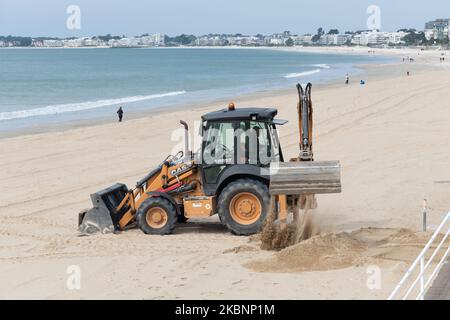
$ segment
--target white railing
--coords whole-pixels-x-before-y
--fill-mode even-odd
[[[418,289],[419,292],[416,297],[416,300],[423,300],[429,287],[440,270],[443,264],[446,260],[450,252],[450,245],[447,249],[428,278],[426,276],[427,270],[433,262],[433,260],[441,250],[450,234],[450,225],[447,230],[445,227],[450,221],[450,212],[448,212],[444,219],[435,232],[430,240],[406,273],[389,297],[388,300],[392,300],[397,299],[402,288],[405,287],[403,291],[407,290],[401,299],[405,300],[409,298],[411,294],[418,284],[420,285]],[[406,289],[405,284],[418,266],[420,271],[410,286]],[[442,232],[446,232],[445,233],[438,245],[434,248],[433,245],[436,240],[441,233]],[[430,249],[434,249],[434,251],[428,259],[426,257]]]

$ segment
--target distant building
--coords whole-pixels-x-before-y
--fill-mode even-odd
[[[366,46],[369,44],[368,37],[368,33],[357,33],[359,34],[355,34],[352,39],[351,42],[353,45],[362,46]]]
[[[85,42],[86,38],[76,38],[74,39],[66,39],[62,41],[64,47],[74,48],[83,47],[85,46]]]
[[[403,45],[403,38],[408,34],[405,32],[389,32],[369,31],[348,32],[345,34],[328,34],[321,36],[317,42],[311,41],[315,36],[309,34],[301,35],[294,34],[289,31],[267,35],[260,34],[253,36],[238,34],[210,34],[197,37],[193,37],[195,40],[187,45],[204,46],[287,46],[296,45],[296,46],[317,44],[331,46],[341,46],[349,43],[360,46],[372,46],[379,47]],[[147,34],[139,37],[102,37],[58,39],[40,40],[32,39],[31,47],[102,47],[106,46],[113,47],[161,47],[166,45],[165,40],[167,36],[163,33],[157,33],[151,35]],[[425,36],[428,40],[443,40],[450,35],[450,19],[437,19],[426,23],[424,32]],[[4,47],[17,46],[22,46],[24,41],[6,41],[5,40],[0,42],[0,46]],[[180,45],[176,41],[169,44],[172,45]],[[101,39],[112,39],[108,41]]]
[[[105,42],[95,38],[86,38],[82,43],[83,46],[88,47],[95,47],[104,46],[105,44]]]
[[[425,29],[428,30],[435,29],[440,31],[444,31],[444,30],[449,28],[450,24],[450,19],[437,19],[426,23],[425,25]]]
[[[295,45],[311,45],[313,44],[312,40],[313,36],[311,35],[300,35],[302,36],[298,36],[292,37]]]
[[[63,47],[63,42],[60,40],[43,40],[43,46],[46,47]]]
[[[44,41],[42,40],[37,40],[33,39],[32,42],[32,46],[35,47],[43,47],[44,45]]]
[[[351,35],[345,34],[335,34],[337,35],[333,35],[333,45],[342,46],[340,45],[345,45],[352,37]]]
[[[425,37],[429,40],[434,39],[438,39],[440,40],[450,35],[450,19],[438,19],[426,23],[425,26]]]
[[[345,44],[351,39],[351,35],[343,34],[329,34],[322,36],[319,41],[320,46],[321,45],[334,46],[340,46]]]
[[[270,46],[284,46],[286,42],[289,38],[294,38],[290,36],[290,32],[287,31],[281,34],[279,33],[264,37],[264,44]]]
[[[402,39],[408,34],[405,32],[393,32],[391,33],[387,33],[388,39],[389,44],[398,45],[403,43]]]
[[[119,40],[114,39],[110,39],[112,40],[109,40],[107,45],[110,47],[119,47]]]
[[[424,33],[427,40],[436,39],[438,37],[438,33],[436,29],[425,29]]]
[[[165,34],[161,33],[159,33],[155,34],[146,36],[140,37],[140,44],[144,46],[152,46],[157,47],[166,45],[165,44]]]
[[[119,40],[118,39],[119,46],[124,47],[135,47],[139,46],[140,42],[139,38],[134,38],[136,37],[131,38],[125,37],[127,38],[123,38]]]
[[[364,32],[357,34],[354,35],[352,40],[351,41],[352,44],[360,46],[386,46],[390,43],[391,35],[390,33],[381,32],[375,31],[366,31],[368,32]],[[392,35],[392,39],[400,41],[400,40],[402,40],[397,38],[398,35]]]
[[[380,46],[387,45],[389,41],[389,37],[386,33],[380,32],[370,32],[368,38],[369,45],[376,46]]]
[[[198,46],[221,46],[225,44],[225,40],[218,36],[204,36],[197,38],[195,41],[195,45]],[[231,39],[229,39],[233,42],[235,40]]]
[[[319,43],[321,45],[332,45],[333,41],[333,35],[324,35],[320,38]]]
[[[283,38],[270,38],[270,40],[269,44],[272,45],[276,46],[280,46],[284,45],[285,42],[284,42]]]

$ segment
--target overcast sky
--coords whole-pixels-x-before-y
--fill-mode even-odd
[[[266,34],[288,30],[294,33],[313,33],[321,26],[328,30],[335,27],[341,31],[365,29],[368,16],[365,11],[370,4],[378,5],[381,9],[381,30],[392,31],[405,27],[424,28],[424,23],[435,18],[450,18],[450,0],[430,0],[422,1],[400,0],[311,0],[307,1],[295,0],[122,0],[0,0],[0,35],[45,36],[89,36],[103,34],[134,35],[161,32],[171,35],[186,33],[198,35],[209,33],[236,33],[253,34],[262,33]],[[78,5],[81,10],[81,30],[70,30],[65,26],[68,15],[65,11],[69,5]]]

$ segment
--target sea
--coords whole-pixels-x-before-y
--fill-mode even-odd
[[[115,121],[117,107],[122,106],[126,117],[172,108],[192,108],[225,99],[235,100],[246,95],[292,87],[299,82],[316,84],[341,79],[344,83],[347,72],[354,76],[361,72],[357,65],[383,62],[388,59],[379,56],[305,53],[289,51],[261,49],[191,48],[133,48],[111,49],[107,48],[89,49],[37,49],[0,49],[0,134],[25,130],[42,130],[78,123],[98,121]]]

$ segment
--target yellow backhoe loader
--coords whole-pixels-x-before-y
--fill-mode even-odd
[[[280,220],[285,222],[289,206],[304,206],[306,198],[312,199],[316,194],[335,193],[341,192],[340,165],[338,161],[326,162],[315,162],[312,149],[313,108],[311,100],[311,83],[304,90],[301,85],[297,85],[299,97],[298,109],[300,142],[300,153],[298,157],[285,162],[276,127],[284,125],[287,121],[276,119],[277,110],[272,108],[237,108],[231,103],[227,109],[209,113],[202,116],[201,127],[202,145],[200,150],[194,153],[189,149],[188,126],[186,122],[180,121],[185,130],[185,149],[176,155],[167,157],[160,165],[136,183],[136,187],[132,189],[123,184],[118,184],[91,195],[93,208],[79,213],[79,229],[82,234],[87,235],[99,232],[108,233],[124,230],[136,226],[145,233],[163,235],[172,233],[177,223],[184,223],[190,218],[204,218],[218,213],[221,222],[235,235],[250,235],[259,232],[269,213],[271,196],[276,200],[276,209]]]

